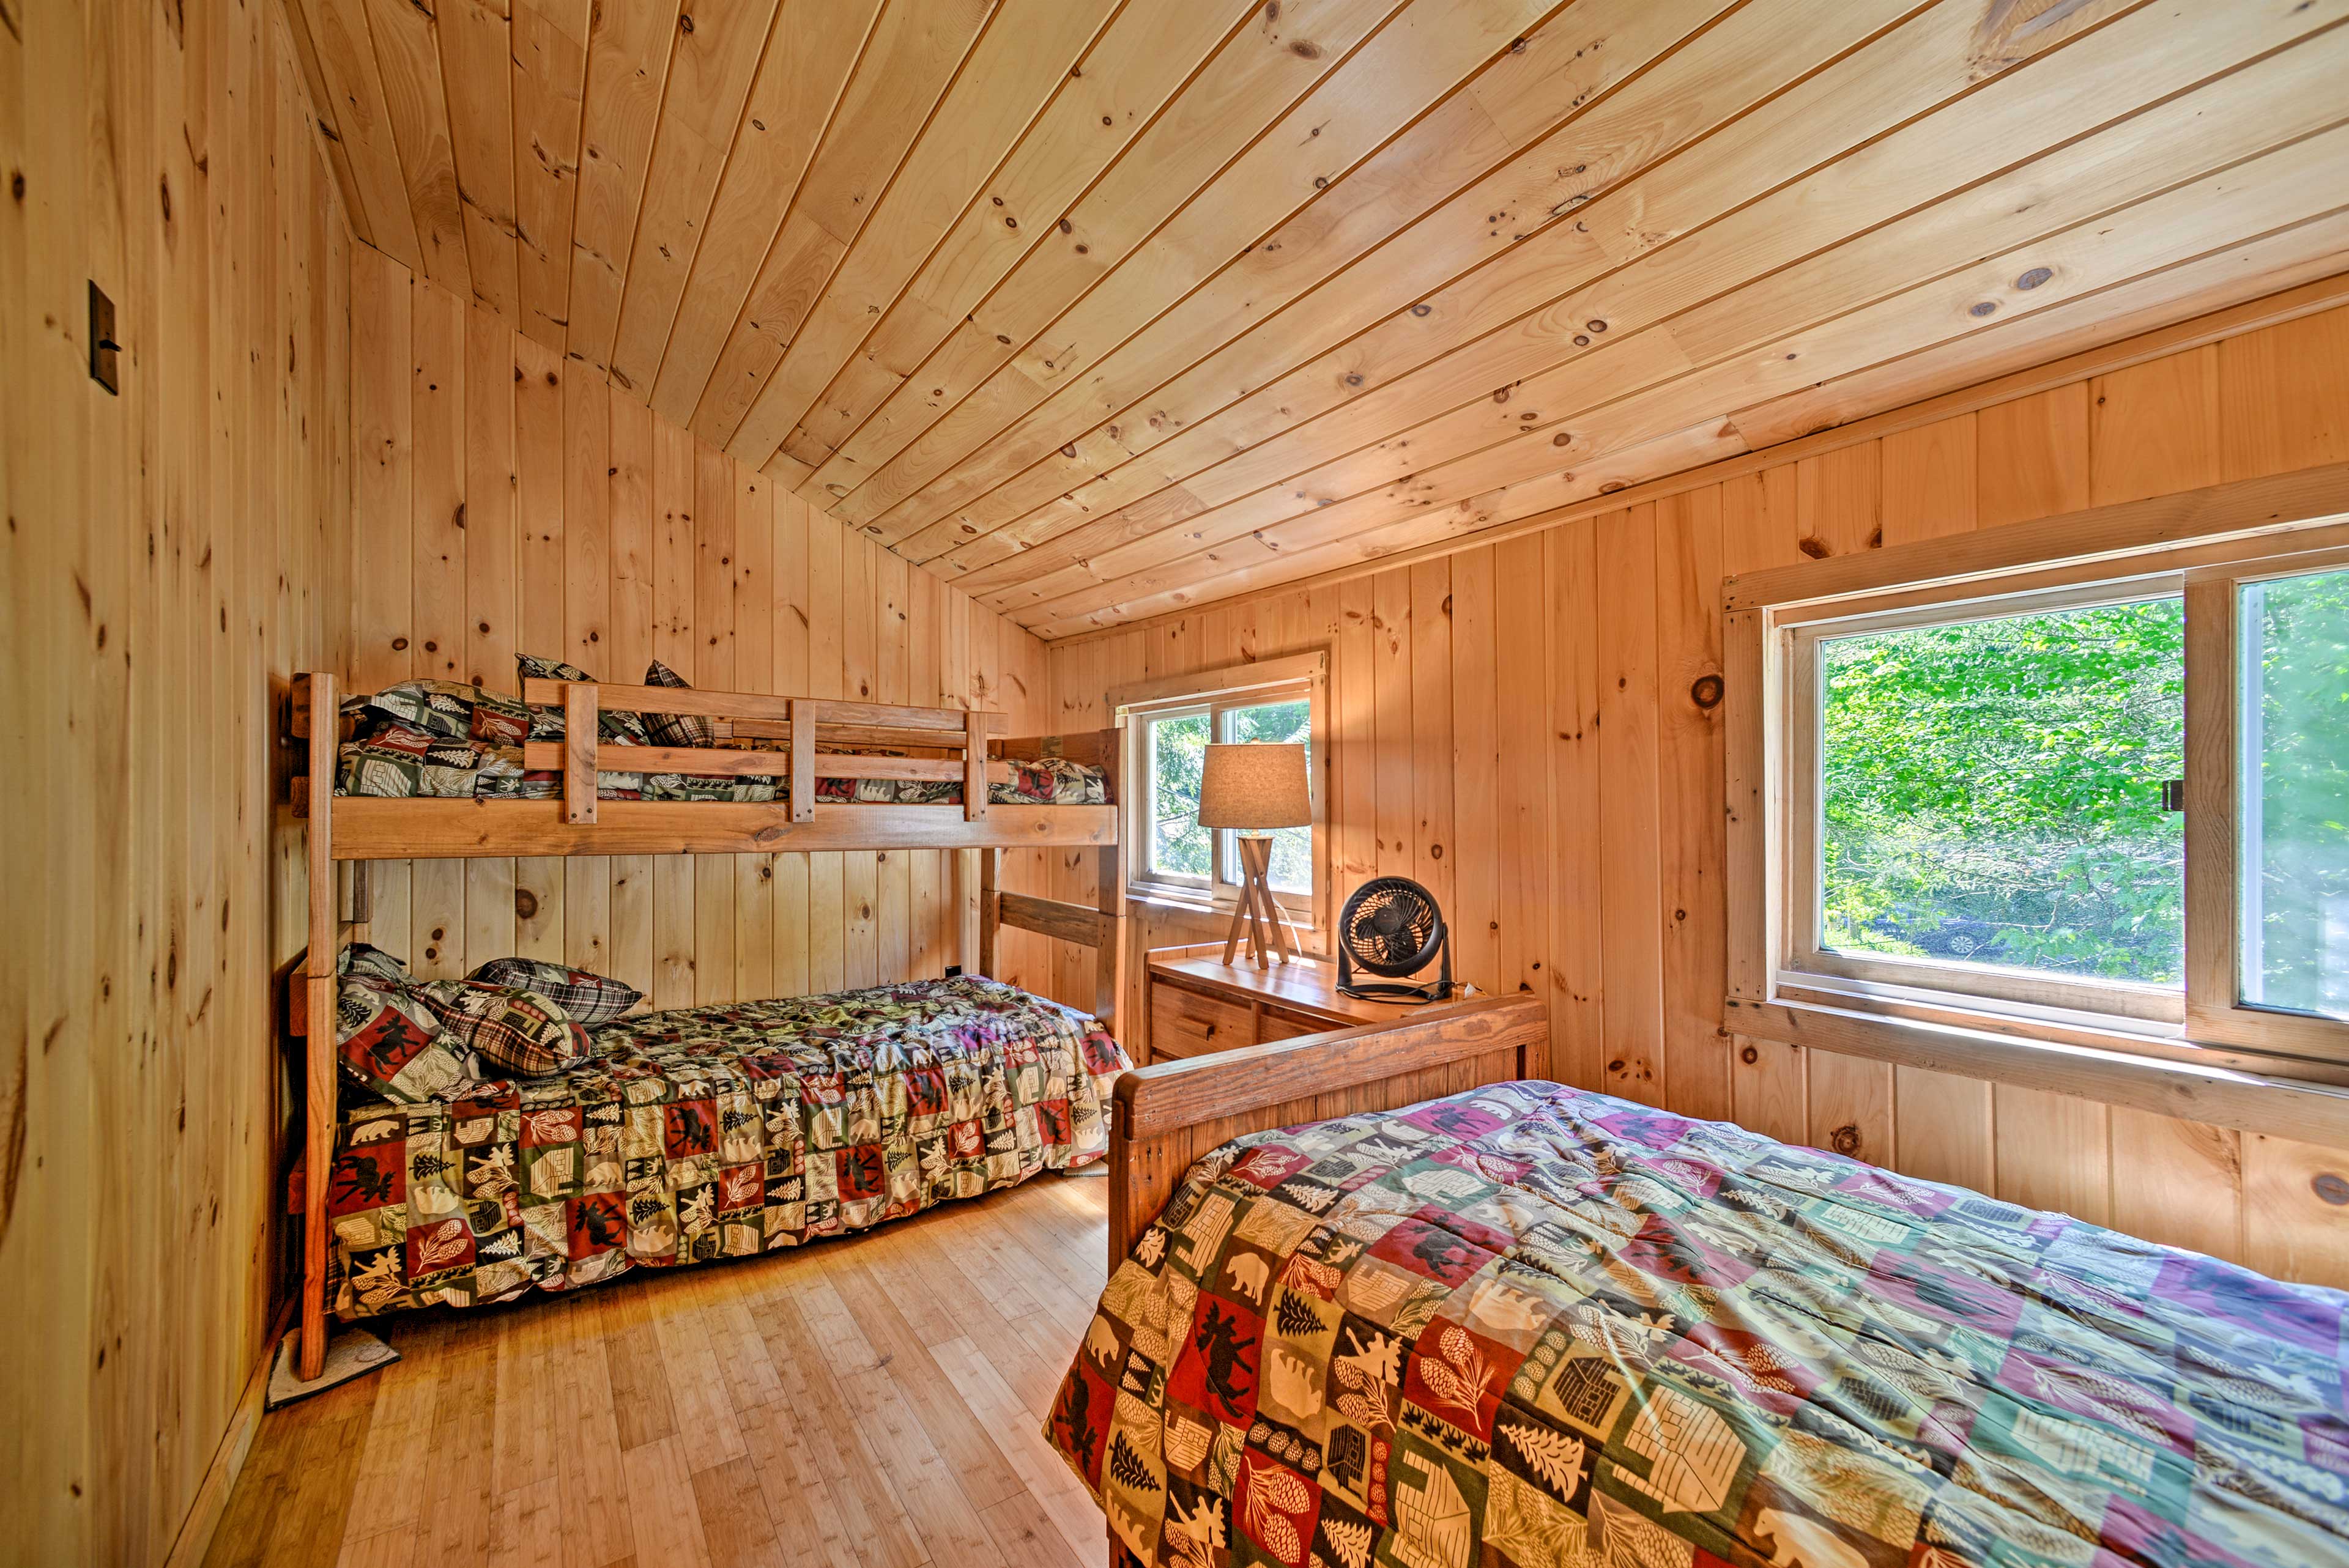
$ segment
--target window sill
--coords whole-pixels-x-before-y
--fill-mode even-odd
[[[2067,1029],[2064,1040],[2013,1033],[2014,1019],[1997,1019],[1995,1029],[1810,1003],[1724,998],[1724,1024],[1730,1033],[1945,1073],[2078,1097],[2184,1119],[2327,1145],[2349,1147],[2349,1087],[2243,1064],[2243,1053],[2203,1050],[2189,1044],[2113,1031],[2100,1037],[2095,1030]],[[2338,1071],[2308,1062],[2305,1071],[2337,1078]]]
[[[1130,912],[1133,908],[1228,923],[1237,907],[1237,897],[1230,895],[1191,894],[1157,887],[1143,890],[1129,886],[1126,895]],[[1309,914],[1290,909],[1288,913],[1290,927],[1309,954],[1327,957],[1328,944]]]

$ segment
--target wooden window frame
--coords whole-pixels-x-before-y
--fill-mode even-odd
[[[1212,852],[1215,873],[1205,879],[1155,875],[1150,867],[1149,801],[1153,796],[1148,727],[1152,721],[1197,713],[1209,716],[1211,739],[1227,711],[1304,697],[1308,701],[1310,759],[1312,888],[1304,893],[1275,890],[1274,898],[1294,918],[1309,922],[1315,932],[1326,930],[1330,891],[1328,810],[1330,791],[1328,654],[1314,652],[1138,683],[1109,691],[1106,705],[1126,734],[1127,776],[1135,785],[1126,792],[1127,890],[1132,896],[1184,903],[1226,913],[1237,906],[1238,886],[1226,877],[1227,832],[1216,831]]]
[[[2178,1099],[2219,1078],[2251,1086],[2349,1084],[2349,1022],[2246,1006],[2238,997],[2234,701],[2238,681],[2235,608],[2240,583],[2349,564],[2349,464],[2339,464],[1731,577],[1723,583],[1728,917],[1725,1014],[1737,1032],[1850,1050],[1902,1062],[1938,1050],[2014,1066],[1992,1076],[2033,1082],[2056,1060],[2076,1083],[2080,1058],[2105,1058],[2117,1096],[2147,1104],[2147,1075],[2168,1081],[2170,1114],[2194,1114]],[[1847,966],[1790,964],[1812,911],[1816,840],[1797,830],[1796,813],[1816,811],[1815,799],[1787,782],[1792,747],[1807,744],[1816,757],[1816,716],[1795,653],[1831,629],[1875,628],[1905,616],[1923,624],[2064,603],[2111,603],[2169,593],[2184,594],[2187,624],[2186,978],[2171,1007],[2127,1010],[2062,979],[1998,995],[1932,984],[1940,965],[1855,975]],[[2326,1099],[2323,1119],[2349,1127],[2349,1102]],[[2262,1092],[2241,1102],[2283,1103]]]

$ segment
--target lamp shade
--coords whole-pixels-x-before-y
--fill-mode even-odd
[[[1311,825],[1311,811],[1306,746],[1299,743],[1209,744],[1206,748],[1198,822],[1211,829],[1268,830]]]

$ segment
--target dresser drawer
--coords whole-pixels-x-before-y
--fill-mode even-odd
[[[1263,1012],[1257,1025],[1257,1043],[1266,1043],[1327,1032],[1348,1026],[1276,1010],[1268,1006]]]
[[[1157,982],[1151,986],[1150,1049],[1154,1058],[1189,1057],[1246,1047],[1255,1043],[1253,1009],[1170,985]]]

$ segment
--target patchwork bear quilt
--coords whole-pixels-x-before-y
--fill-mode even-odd
[[[2274,1282],[2236,1266],[1749,1133],[1549,1083],[1527,1082],[1237,1140],[1198,1163],[1111,1279],[1045,1431],[1106,1511],[1115,1555],[1139,1563],[1341,1568],[2295,1568],[2349,1563],[2349,1295]]]
[[[1129,1059],[1096,1020],[1007,985],[967,975],[826,995],[624,1016],[592,1032],[596,1058],[548,1078],[462,1082],[420,1105],[346,1099],[327,1191],[337,1312],[347,1319],[434,1303],[462,1306],[593,1283],[636,1266],[671,1266],[760,1253],[871,1225],[1095,1159],[1107,1149],[1106,1096]]]

